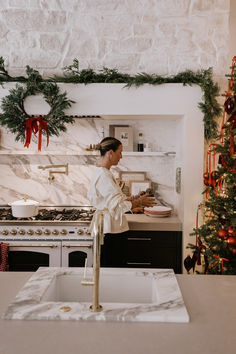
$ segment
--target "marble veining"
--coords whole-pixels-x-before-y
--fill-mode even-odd
[[[76,119],[75,124],[67,126],[67,132],[61,133],[59,137],[50,137],[49,148],[45,147],[46,137],[42,139],[42,154],[37,152],[37,138],[33,137],[30,147],[26,150],[23,143],[14,141],[15,137],[5,129],[1,128],[0,152],[6,154],[0,154],[0,162],[1,172],[0,185],[1,191],[0,204],[4,205],[15,200],[25,197],[39,201],[41,205],[90,205],[87,195],[88,188],[93,172],[93,166],[97,163],[98,156],[93,155],[89,156],[83,155],[90,144],[96,144],[101,140],[103,131],[105,136],[109,136],[109,124],[124,124],[124,121],[88,118],[86,119]],[[152,180],[152,185],[156,198],[164,201],[175,209],[176,204],[175,183],[175,168],[176,161],[175,156],[123,156],[118,166],[112,169],[117,178],[120,171],[145,171],[148,179]],[[177,122],[172,121],[149,119],[141,119],[137,120],[127,119],[125,123],[133,127],[134,135],[134,151],[137,150],[137,138],[139,130],[143,132],[145,142],[149,142],[153,151],[176,151],[177,142],[175,134]],[[39,170],[38,166],[67,164],[69,165],[69,175],[58,174],[52,182],[48,180],[48,170]],[[7,154],[11,151],[22,152],[24,154]],[[48,151],[48,155],[44,155]]]
[[[73,279],[80,281],[83,274],[83,268],[73,268],[41,267],[32,276],[16,296],[12,303],[8,307],[4,315],[3,319],[40,320],[66,320],[89,321],[128,321],[169,322],[189,322],[189,316],[187,311],[173,270],[169,269],[127,269],[101,268],[101,272],[100,276],[101,280],[107,277],[112,277],[111,284],[107,285],[112,288],[112,282],[115,282],[123,277],[128,277],[128,281],[132,280],[132,287],[137,281],[141,284],[149,279],[151,280],[152,288],[152,300],[147,302],[140,303],[110,302],[100,302],[103,307],[102,312],[94,313],[88,310],[93,298],[89,298],[84,301],[50,301],[50,290],[57,277],[63,276],[74,277]],[[62,312],[60,309],[64,306],[68,306],[72,309],[68,312]],[[118,290],[122,293],[126,290],[121,288]],[[88,269],[91,275],[92,269]],[[119,300],[119,293],[116,298]]]

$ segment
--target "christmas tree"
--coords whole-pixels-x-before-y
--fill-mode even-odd
[[[184,261],[184,265],[187,271],[199,269],[197,272],[208,274],[236,274],[236,161],[235,146],[236,116],[236,55],[232,61],[231,74],[227,75],[229,83],[228,88],[224,95],[225,99],[223,110],[223,117],[220,131],[216,142],[210,144],[207,152],[205,172],[203,178],[205,188],[203,202],[199,204],[197,208],[196,225],[194,231],[191,235],[195,236],[195,244],[189,244],[188,247],[193,251],[192,256],[188,255]],[[203,222],[201,226],[197,225],[200,211],[202,215]],[[201,265],[201,267],[194,267],[197,265]],[[217,161],[217,168],[215,166]]]

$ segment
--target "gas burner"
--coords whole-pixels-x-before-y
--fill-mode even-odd
[[[95,210],[91,208],[63,208],[59,207],[53,208],[45,208],[39,209],[38,215],[34,217],[30,218],[16,218],[12,216],[11,208],[0,208],[0,221],[56,221],[91,221]]]
[[[78,221],[76,220],[85,221],[91,221],[94,211],[93,209],[88,210],[82,209],[78,209],[72,208],[74,209],[67,209],[65,208],[61,210],[55,209],[50,210],[46,209],[40,209],[38,214],[39,215],[35,216],[35,220],[44,220],[63,221]]]
[[[0,219],[1,221],[10,220],[15,220],[18,218],[13,217],[12,214],[11,209],[1,208],[0,211]]]

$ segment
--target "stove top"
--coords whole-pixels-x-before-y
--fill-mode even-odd
[[[80,221],[91,222],[92,218],[95,211],[92,207],[88,206],[81,207],[43,207],[39,208],[39,212],[37,216],[29,218],[17,218],[12,216],[11,208],[5,207],[0,207],[0,223],[8,221],[15,222],[34,222],[41,221],[50,222],[50,221],[54,223],[58,222],[59,223],[65,221]]]

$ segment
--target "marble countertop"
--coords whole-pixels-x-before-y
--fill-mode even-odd
[[[47,354],[52,353],[63,354],[67,353],[74,354],[80,353],[85,354],[97,353],[106,354],[119,354],[123,352],[131,354],[175,354],[220,354],[224,353],[235,354],[236,342],[235,330],[236,322],[236,308],[235,304],[236,282],[236,276],[186,275],[176,275],[183,297],[191,319],[189,323],[108,322],[55,321],[19,320],[6,320],[0,319],[0,332],[1,336],[0,347],[0,354]],[[1,318],[9,304],[33,273],[15,272],[0,272],[0,279],[1,289],[0,316]]]
[[[159,218],[155,217],[150,217],[144,214],[126,214],[126,217],[128,221],[130,230],[140,230],[161,231],[182,231],[182,224],[180,220],[176,215],[171,215],[173,216]]]

